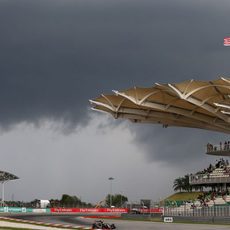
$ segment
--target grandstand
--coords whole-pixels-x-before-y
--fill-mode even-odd
[[[215,145],[208,143],[207,146],[206,154],[211,155],[228,156],[230,156],[230,141],[225,141],[224,143],[220,142],[220,143]]]
[[[190,174],[189,179],[189,184],[195,186],[204,192],[197,193],[197,197],[192,199],[181,199],[178,197],[174,200],[165,200],[164,205],[165,209],[165,213],[172,215],[194,215],[195,212],[197,216],[198,215],[206,215],[204,214],[211,215],[218,210],[220,215],[225,215],[230,213],[230,166],[228,160],[221,159],[217,160],[214,165],[210,164],[208,168],[206,168],[194,174]]]
[[[211,206],[216,205],[230,205],[230,195],[229,191],[230,185],[230,166],[228,160],[224,160],[222,157],[215,165],[211,165],[206,169],[202,171],[195,174],[191,174],[189,179],[189,183],[192,185],[198,185],[202,187],[206,187],[206,188],[210,187],[212,190],[211,192],[204,194],[203,199],[203,205]]]
[[[230,186],[230,166],[228,160],[225,161],[222,157],[215,165],[211,165],[206,169],[205,169],[202,171],[195,174],[191,174],[189,179],[189,183],[192,185],[210,186],[217,184],[220,185],[226,189]]]

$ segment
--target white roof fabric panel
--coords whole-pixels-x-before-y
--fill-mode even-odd
[[[199,81],[193,80],[172,84],[156,84],[149,88],[142,88],[136,87],[120,91],[113,91],[113,94],[109,95],[102,95],[94,100],[90,100],[93,106],[93,109],[111,114],[114,118],[121,118],[128,119],[134,122],[152,123],[161,124],[164,126],[173,126],[197,128],[210,130],[227,133],[230,133],[230,78],[223,78],[211,81]]]
[[[18,177],[10,173],[4,171],[0,171],[0,182],[3,182],[11,180],[20,179]]]

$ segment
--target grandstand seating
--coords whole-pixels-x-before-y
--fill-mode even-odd
[[[225,201],[229,203],[230,203],[230,195],[226,195],[228,196],[225,196]]]
[[[217,205],[226,205],[227,204],[225,200],[224,201],[223,197],[216,197],[214,200],[214,204]]]
[[[196,215],[200,213],[202,214],[207,211],[208,215],[215,215],[212,213],[218,212],[222,215],[224,213],[229,215],[230,207],[230,165],[228,160],[221,159],[214,164],[215,165],[210,164],[209,167],[202,170],[194,174],[190,174],[189,179],[190,186],[194,185],[204,189],[202,191],[207,191],[198,195],[197,199],[192,198],[192,201],[179,200],[175,200],[171,203],[166,204],[166,212],[170,213],[170,215]]]
[[[212,200],[210,200],[207,202],[206,203],[208,207],[212,207],[214,205],[214,201]]]
[[[195,174],[191,174],[190,177],[190,183],[193,184],[202,184],[209,183],[207,184],[216,183],[229,183],[230,185],[230,166],[228,161],[223,159],[220,159],[216,164],[215,166],[211,165],[207,168],[200,172],[198,172]]]
[[[167,207],[174,207],[178,211],[182,211],[197,208],[217,206],[225,206],[230,205],[230,197],[229,193],[230,193],[229,187],[230,183],[230,165],[228,161],[222,158],[218,161],[216,161],[215,165],[210,164],[208,168],[205,169],[194,174],[190,174],[189,183],[192,185],[198,185],[213,188],[209,192],[205,192],[196,199],[198,200],[188,201],[176,200],[171,203],[166,204]],[[220,189],[220,184],[224,185]]]
[[[213,170],[212,173],[211,173],[208,175],[212,178],[223,177],[229,177],[230,175],[226,173],[226,169],[221,168],[217,168]],[[226,167],[229,168],[229,167],[230,166]]]
[[[203,206],[201,202],[199,200],[195,200],[194,202],[174,201],[169,202],[165,203],[166,208],[167,207],[173,207],[178,211],[182,211],[191,209],[195,207],[196,208],[201,208]],[[211,207],[215,205],[221,206],[219,205],[230,205],[230,196],[224,196],[226,197],[218,196],[217,198],[216,196],[214,200],[210,200],[210,199],[205,202],[208,207]]]

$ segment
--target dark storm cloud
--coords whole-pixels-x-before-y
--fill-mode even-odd
[[[142,124],[133,124],[131,129],[136,133],[135,141],[137,141],[139,146],[143,147],[143,148],[147,154],[147,160],[151,162],[152,161],[165,162],[170,163],[170,167],[185,167],[184,169],[188,172],[195,169],[197,164],[201,167],[202,164],[200,162],[203,162],[203,165],[206,165],[205,161],[209,162],[209,163],[216,159],[216,156],[212,156],[206,155],[206,147],[207,143],[219,144],[220,141],[228,141],[226,135],[217,132],[213,132],[197,129],[183,128],[179,128],[169,127],[166,129],[161,126],[145,125],[141,128]],[[199,163],[196,160],[199,159]],[[198,167],[197,170],[201,170]]]
[[[140,1],[114,0],[81,0],[15,1],[2,0],[0,4],[0,109],[0,126],[6,126],[23,121],[36,122],[43,118],[61,120],[72,125],[79,124],[86,120],[88,104],[88,99],[93,98],[103,92],[109,92],[113,89],[121,89],[137,85],[148,86],[156,82],[177,82],[192,78],[199,79],[213,79],[220,75],[228,76],[230,71],[230,50],[222,45],[223,37],[230,35],[229,24],[229,1],[174,1],[158,0],[154,1],[146,0]],[[157,139],[165,138],[171,144],[187,140],[184,132],[192,139],[190,131],[183,131],[181,136],[175,136],[174,131],[163,132],[156,128],[149,128],[143,131],[137,131],[137,140],[141,140],[150,154],[153,142],[149,137],[155,129],[158,134]],[[159,160],[165,159],[158,148],[152,155]],[[165,153],[170,154],[171,150],[167,149]],[[195,132],[198,136],[194,138],[199,138],[201,134]],[[206,139],[212,134],[207,134]]]

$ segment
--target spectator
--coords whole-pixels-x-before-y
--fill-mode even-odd
[[[227,141],[225,141],[224,144],[224,150],[227,150]]]

